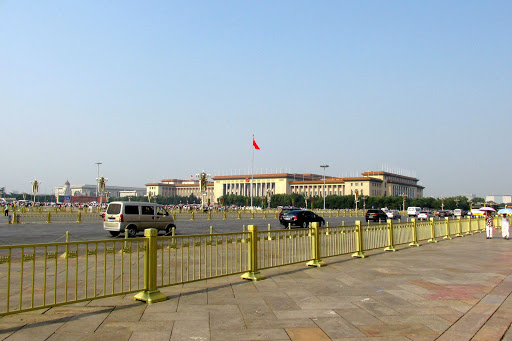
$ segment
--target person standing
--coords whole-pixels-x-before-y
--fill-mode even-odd
[[[508,240],[509,238],[509,230],[510,224],[506,214],[504,214],[503,213],[501,222],[502,230],[502,236],[503,238]]]
[[[7,203],[4,208],[4,216],[9,216],[9,206]]]
[[[492,215],[491,214],[489,211],[486,211],[486,229],[487,239],[492,239],[493,233],[494,224]]]

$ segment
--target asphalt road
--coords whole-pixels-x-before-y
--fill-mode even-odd
[[[57,242],[64,242],[66,232],[69,231],[70,235],[70,241],[101,240],[114,238],[107,231],[103,230],[103,221],[85,221],[81,223],[69,222],[55,222],[48,224],[43,222],[39,223],[7,224],[7,219],[0,216],[0,245],[28,244]],[[241,232],[244,226],[253,225],[257,225],[259,230],[267,230],[269,223],[272,230],[283,229],[278,220],[273,217],[268,219],[257,218],[255,219],[234,219],[222,220],[218,219],[210,220],[198,220],[176,219],[176,235],[206,234],[210,233],[210,227],[213,227],[213,233]],[[323,218],[328,222],[329,226],[353,225],[357,219],[364,222],[364,217],[341,217],[339,218],[327,216]],[[143,236],[143,232],[139,232],[138,236]],[[125,234],[121,234],[118,238],[123,238]]]
[[[57,241],[61,242],[65,241],[65,235],[68,230],[70,234],[70,241],[91,240],[100,240],[113,238],[107,231],[103,230],[103,221],[85,221],[81,223],[69,222],[54,222],[47,224],[43,222],[15,224],[7,224],[7,219],[0,217],[0,245],[13,244],[22,244],[45,243],[53,242]],[[268,229],[269,223],[272,230],[282,229],[283,227],[276,218],[268,219],[257,218],[253,219],[203,220],[176,220],[176,235],[205,234],[210,233],[210,227],[212,227],[214,233],[219,233],[238,232],[242,231],[244,225],[257,225],[259,229]],[[325,219],[329,226],[338,226],[342,225],[344,220],[346,226],[354,223],[356,219],[365,220],[361,217],[355,218],[332,218],[326,217]],[[139,236],[143,236],[143,232],[139,232]],[[121,233],[120,237],[125,236]]]

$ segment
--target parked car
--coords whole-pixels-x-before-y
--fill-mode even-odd
[[[457,217],[465,217],[467,214],[468,213],[464,210],[460,209],[455,209],[454,212],[454,216]],[[472,213],[471,214],[472,216]]]
[[[428,220],[431,216],[432,218],[432,213],[428,211],[420,211],[417,216],[418,219],[421,220]]]
[[[368,209],[365,216],[366,222],[370,221],[368,220],[374,220],[372,221],[377,222],[381,220],[386,221],[388,218],[387,214],[382,210],[380,209]]]
[[[386,212],[387,217],[390,219],[401,219],[401,216],[398,210],[390,210]]]
[[[299,210],[295,209],[297,210],[292,210],[284,214],[280,220],[280,223],[285,226],[297,226],[307,228],[311,222],[318,222],[321,226],[325,225],[325,221],[322,217],[318,215],[313,212],[305,210]]]

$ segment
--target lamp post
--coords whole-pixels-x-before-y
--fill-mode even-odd
[[[100,177],[99,175],[100,173],[100,165],[103,163],[101,162],[95,162],[95,163],[97,166],[97,179],[101,178]],[[99,181],[96,189],[96,197],[98,197],[99,187]]]
[[[440,198],[442,204],[441,207],[442,212],[444,209],[444,202],[445,198]]]
[[[454,201],[456,202],[456,206],[458,209],[459,205],[460,199],[455,199]]]
[[[354,193],[355,193],[355,207],[356,213],[357,215],[358,207],[358,201],[359,203],[358,197],[359,191],[356,189]]]
[[[325,192],[326,180],[325,169],[329,167],[329,165],[320,165],[321,169],[322,167],[324,172],[324,177],[323,181],[324,179],[323,190],[323,209],[325,212],[325,205],[326,207],[325,198]]]
[[[37,195],[39,190],[39,186],[41,182],[37,181],[38,180],[34,180],[30,183],[32,183],[32,188],[33,200],[35,206],[35,204]]]
[[[211,175],[204,172],[204,169],[201,173],[197,174],[196,175],[196,176],[199,180],[199,193],[201,197],[201,201],[202,209],[206,208],[205,207],[205,198],[207,194],[207,182]]]
[[[405,210],[405,204],[407,196],[404,192],[401,196],[402,196],[403,200],[403,210],[405,213],[406,208]]]
[[[273,191],[272,189],[267,189],[266,193],[267,195],[268,210],[269,208],[270,210],[271,195],[272,197]]]

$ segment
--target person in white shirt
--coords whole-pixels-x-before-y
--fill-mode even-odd
[[[510,224],[506,214],[504,214],[503,213],[501,222],[502,228],[502,237],[505,239],[509,239],[509,230]]]

